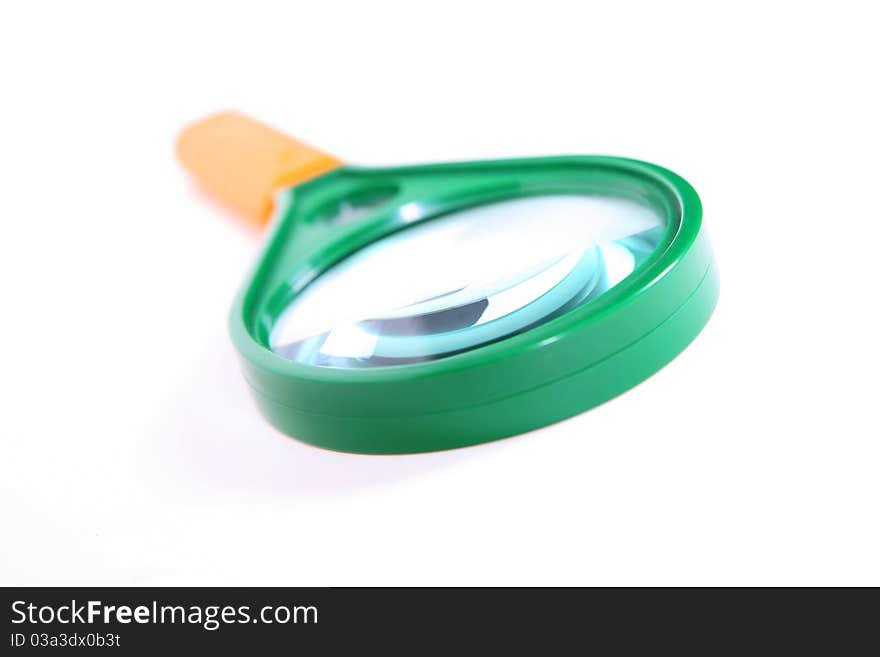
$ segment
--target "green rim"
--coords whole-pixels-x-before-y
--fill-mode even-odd
[[[593,156],[571,156],[375,169],[345,167],[283,192],[262,254],[234,303],[231,316],[231,336],[242,358],[245,375],[265,416],[280,430],[303,441],[332,449],[368,453],[403,453],[445,449],[483,442],[533,429],[586,410],[632,387],[674,358],[703,328],[717,300],[718,283],[708,242],[701,228],[702,209],[697,194],[685,180],[664,168],[634,160]],[[520,334],[459,354],[434,361],[369,369],[318,367],[287,360],[268,349],[268,336],[273,320],[295,295],[323,271],[351,253],[388,234],[469,206],[525,196],[558,193],[617,195],[649,203],[667,216],[667,229],[664,244],[627,278],[592,302]],[[349,221],[334,221],[337,208],[356,209]]]

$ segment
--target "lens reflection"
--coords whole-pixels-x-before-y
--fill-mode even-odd
[[[595,299],[634,271],[658,247],[666,227],[663,218],[651,208],[626,199],[574,195],[524,198],[470,208],[402,230],[359,250],[317,278],[280,314],[270,334],[271,350],[294,361],[319,366],[356,368],[399,365],[447,357],[520,333]]]

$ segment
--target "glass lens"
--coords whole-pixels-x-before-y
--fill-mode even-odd
[[[294,361],[319,366],[358,368],[407,364],[450,356],[518,334],[595,299],[627,276],[658,247],[664,233],[665,219],[651,207],[626,199],[595,196],[557,195],[516,199],[469,208],[406,228],[361,249],[320,275],[278,316],[269,337],[271,350]]]

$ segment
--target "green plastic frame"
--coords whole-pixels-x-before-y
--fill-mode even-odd
[[[702,223],[702,208],[696,192],[683,178],[661,167],[633,160],[595,156],[567,156],[376,169],[344,167],[280,193],[270,234],[257,264],[233,304],[230,333],[242,360],[244,373],[262,413],[278,430],[303,441],[330,449],[361,453],[409,453],[448,449],[490,441],[542,427],[592,408],[636,385],[668,363],[693,340],[709,319],[718,297],[718,276]],[[651,204],[667,216],[667,234],[660,248],[623,281],[592,302],[520,334],[466,352],[433,361],[388,367],[351,369],[305,365],[281,357],[267,348],[271,324],[289,301],[322,272],[356,250],[392,232],[471,206],[524,196],[549,194],[597,194],[622,196]]]

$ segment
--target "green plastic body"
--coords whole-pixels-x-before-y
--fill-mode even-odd
[[[702,207],[694,189],[676,174],[651,164],[619,158],[592,156],[568,156],[376,169],[344,167],[281,193],[269,236],[259,260],[233,305],[230,331],[258,406],[270,423],[292,437],[324,448],[359,453],[408,453],[448,449],[494,440],[545,426],[592,408],[631,388],[667,364],[691,342],[706,323],[718,298],[718,277],[702,223]],[[364,369],[320,367],[298,363],[273,353],[268,346],[268,334],[278,313],[316,276],[361,247],[414,223],[406,208],[418,206],[422,222],[474,205],[527,196],[551,194],[599,194],[626,197],[653,205],[667,217],[667,238],[659,250],[623,281],[592,302],[520,334],[463,353],[428,362]],[[356,210],[348,220],[336,220],[340,207]]]

